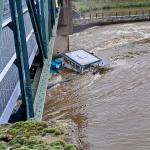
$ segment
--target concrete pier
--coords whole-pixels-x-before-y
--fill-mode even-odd
[[[63,0],[63,4],[62,6],[60,15],[58,28],[57,33],[56,43],[55,46],[54,55],[56,55],[69,50],[69,35],[73,33],[72,15],[72,4],[71,0]]]

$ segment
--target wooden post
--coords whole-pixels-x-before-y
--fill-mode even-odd
[[[96,12],[96,18],[98,18],[98,14]]]
[[[138,14],[137,10],[136,12],[136,16]]]
[[[91,20],[92,16],[90,13],[90,18]]]
[[[131,11],[129,11],[129,16],[131,16]]]
[[[116,12],[116,19],[118,15],[118,12]]]
[[[102,17],[104,20],[104,13],[102,13]]]

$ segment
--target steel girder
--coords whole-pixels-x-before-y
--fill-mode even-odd
[[[39,121],[40,119],[41,121],[43,113],[45,100],[44,96],[45,97],[46,97],[47,85],[48,80],[49,76],[49,72],[50,64],[52,57],[55,41],[56,37],[56,33],[58,24],[59,14],[60,10],[59,8],[58,14],[55,20],[56,21],[55,26],[53,26],[52,34],[52,38],[51,36],[48,46],[49,47],[48,56],[48,60],[47,58],[44,62],[44,65],[42,71],[39,84],[37,91],[37,93],[35,99],[34,105],[35,119]]]
[[[29,67],[27,47],[25,31],[23,16],[22,2],[17,0],[9,0],[10,6],[9,4],[10,8],[12,21],[10,24],[10,27],[13,31],[15,41],[16,53],[17,58],[15,63],[16,63],[17,66],[19,71],[20,84],[21,88],[21,93],[22,97],[23,105],[26,109],[26,118],[29,119],[34,117],[33,105],[32,94],[31,86],[30,73]]]

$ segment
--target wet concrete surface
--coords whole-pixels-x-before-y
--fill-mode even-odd
[[[63,71],[56,77],[60,80],[71,78],[73,79],[71,81],[51,88],[47,93],[47,100],[45,106],[45,110],[43,118],[44,120],[59,119],[72,119],[77,124],[79,131],[79,135],[83,150],[150,150],[150,22],[142,22],[140,23],[124,24],[95,27],[73,35],[70,38],[70,49],[73,50],[77,48],[83,48],[93,52],[100,57],[109,61],[111,70],[105,74],[102,75],[89,73],[83,75],[79,75],[70,71]]]

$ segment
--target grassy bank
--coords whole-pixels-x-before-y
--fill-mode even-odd
[[[63,126],[63,130],[59,128],[55,128],[49,127],[47,123],[45,122],[38,122],[32,121],[29,121],[25,122],[20,122],[10,125],[4,127],[0,127],[0,150],[8,150],[6,149],[15,150],[77,150],[77,148],[75,145],[71,144],[67,144],[64,139],[65,131],[64,127]]]
[[[146,7],[150,7],[150,1],[148,0],[129,0],[131,1],[127,0],[126,1],[116,0],[106,0],[108,1],[104,0],[73,0],[73,5],[74,9],[76,9],[82,12],[87,12],[95,10],[107,10],[112,9],[129,8],[137,8]]]

